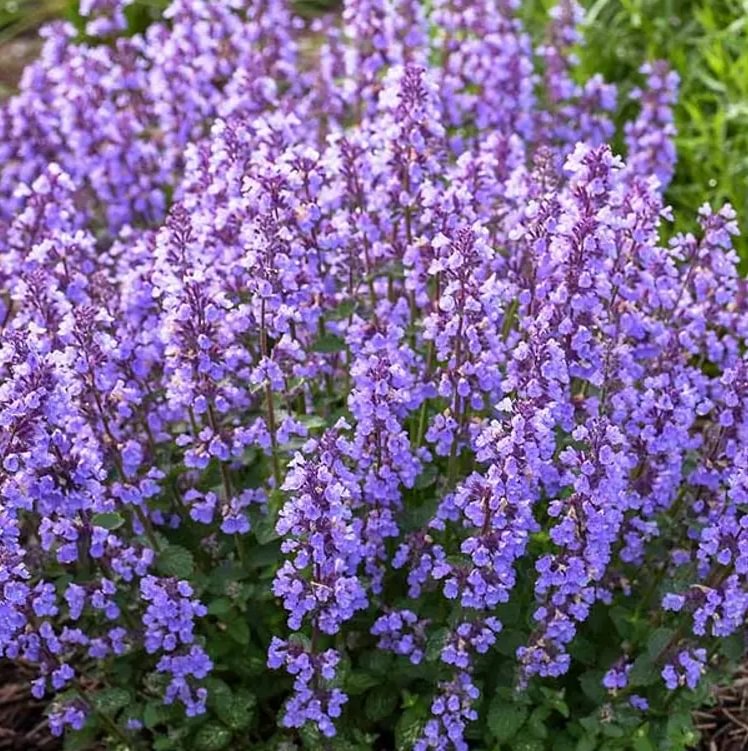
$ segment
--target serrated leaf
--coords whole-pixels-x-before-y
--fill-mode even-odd
[[[144,726],[148,729],[152,729],[166,721],[170,715],[170,710],[160,700],[155,700],[146,704],[143,716],[143,720]]]
[[[91,696],[92,703],[96,710],[110,716],[115,714],[130,703],[132,698],[130,692],[121,688],[114,687],[104,689],[94,692]]]
[[[222,751],[228,747],[231,741],[232,735],[230,730],[215,722],[210,722],[200,728],[195,736],[193,748],[197,751]]]
[[[507,702],[495,696],[490,706],[487,718],[487,725],[492,734],[499,742],[503,743],[512,739],[523,725],[528,715],[527,710],[524,706]]]
[[[377,722],[385,718],[395,711],[398,703],[398,694],[389,687],[384,686],[380,686],[367,695],[365,703],[365,712],[367,717],[373,722]]]
[[[395,729],[395,741],[396,751],[410,751],[420,736],[422,732],[428,717],[428,710],[425,704],[417,703],[404,711],[397,723]]]
[[[208,697],[207,702],[209,707],[214,709],[226,701],[230,701],[233,695],[230,687],[222,680],[213,676],[209,676],[205,681],[205,687],[208,692]]]
[[[546,706],[552,710],[557,712],[566,718],[568,718],[570,714],[569,708],[564,698],[564,690],[555,690],[545,687],[541,687],[540,690],[544,697]]]
[[[121,527],[126,522],[123,516],[116,512],[106,512],[96,514],[91,518],[91,525],[103,528],[107,530],[115,530]]]
[[[544,739],[548,736],[547,722],[546,721],[552,709],[548,706],[541,706],[534,709],[529,718],[527,724],[527,728],[535,738]]]
[[[165,576],[172,576],[181,579],[187,579],[194,573],[194,558],[191,552],[182,546],[176,545],[169,545],[159,552],[157,563],[157,568],[160,573]]]
[[[449,629],[443,627],[435,630],[434,632],[430,633],[427,639],[425,651],[425,657],[427,661],[431,662],[439,660],[443,649],[449,637]]]
[[[219,718],[223,722],[231,729],[235,731],[242,730],[250,726],[255,714],[257,702],[256,697],[252,694],[247,692],[243,692],[232,697],[227,701],[221,702],[216,705],[216,712]]]

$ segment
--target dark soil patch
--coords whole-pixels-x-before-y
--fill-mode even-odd
[[[61,746],[60,742],[50,734],[44,711],[46,704],[33,699],[30,692],[30,682],[34,675],[33,671],[12,663],[0,662],[0,751],[57,751]]]

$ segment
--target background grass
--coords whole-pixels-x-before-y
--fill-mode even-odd
[[[667,197],[679,215],[679,226],[688,225],[699,206],[707,200],[717,206],[728,200],[737,210],[744,233],[737,241],[744,272],[748,270],[748,0],[587,0],[588,22],[584,31],[585,43],[579,50],[580,70],[585,76],[600,72],[606,79],[620,84],[619,115],[621,119],[632,113],[626,95],[639,81],[637,71],[643,59],[666,59],[681,76],[680,94],[676,112],[678,165]],[[537,26],[538,2],[532,26]]]
[[[637,70],[644,59],[666,58],[681,76],[681,93],[676,112],[678,167],[667,197],[679,214],[679,226],[688,226],[700,204],[707,200],[715,206],[729,200],[737,210],[745,233],[737,243],[743,261],[744,271],[748,271],[748,0],[581,0],[588,13],[584,44],[579,48],[580,76],[586,77],[597,72],[620,85],[619,121],[631,115],[633,106],[626,100],[629,90],[640,81]],[[76,19],[77,0],[0,0],[0,65],[7,65],[9,50],[2,42],[30,32],[43,21],[61,15]],[[548,9],[555,0],[523,0],[521,11],[532,33],[541,39]],[[142,28],[166,4],[166,0],[138,0],[128,12],[135,28]],[[336,0],[297,0],[298,9],[306,14],[334,5]]]

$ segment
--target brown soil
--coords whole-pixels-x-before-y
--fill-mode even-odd
[[[41,41],[36,34],[29,34],[9,40],[0,44],[0,99],[13,93],[17,88],[24,67],[35,59],[41,46]]]
[[[36,700],[31,696],[29,684],[34,672],[23,667],[0,661],[0,751],[57,751],[61,746],[59,740],[51,736],[44,713],[45,704]]]
[[[738,673],[730,685],[718,687],[714,691],[714,706],[695,712],[696,723],[702,734],[702,751],[742,751],[748,748],[748,663]]]

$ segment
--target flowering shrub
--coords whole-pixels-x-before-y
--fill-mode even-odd
[[[746,298],[730,239],[738,231],[731,207],[700,210],[700,232],[660,242],[661,225],[673,220],[662,196],[674,169],[672,107],[678,82],[661,61],[643,66],[637,118],[624,128],[625,160],[612,153],[614,89],[598,78],[579,82],[573,66],[579,8],[570,0],[555,6],[543,44],[534,50],[507,0],[349,0],[339,18],[301,23],[280,0],[178,0],[142,35],[126,36],[122,1],[84,2],[85,38],[64,24],[47,27],[44,51],[0,113],[0,232],[2,293],[0,355],[0,655],[36,666],[33,695],[50,700],[49,726],[77,749],[106,737],[112,748],[219,749],[680,749],[694,741],[688,713],[743,649],[743,625],[748,607],[748,387]]]

